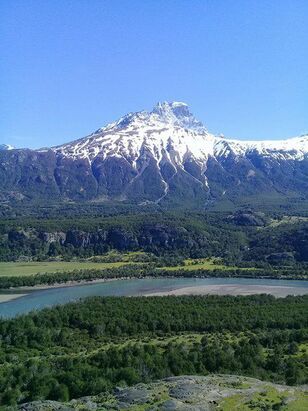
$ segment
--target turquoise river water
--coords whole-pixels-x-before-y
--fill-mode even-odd
[[[30,311],[65,303],[87,297],[92,296],[139,296],[157,292],[167,292],[187,287],[222,286],[237,286],[240,288],[250,286],[265,286],[270,288],[274,286],[279,287],[290,287],[290,294],[308,294],[308,281],[284,280],[256,279],[234,278],[161,278],[151,279],[140,279],[118,280],[89,284],[86,284],[46,289],[32,290],[25,295],[16,299],[9,301],[0,303],[0,317],[7,318],[26,313]],[[2,291],[2,293],[8,294],[8,292]],[[11,292],[16,294],[16,290]]]

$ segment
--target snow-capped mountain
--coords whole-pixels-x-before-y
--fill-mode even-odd
[[[211,134],[190,112],[187,104],[180,102],[164,102],[157,104],[151,112],[144,111],[128,114],[117,121],[99,129],[86,137],[51,149],[3,151],[0,157],[0,167],[3,177],[1,191],[18,191],[24,196],[51,196],[66,199],[85,199],[129,201],[142,203],[146,201],[158,203],[195,203],[201,205],[212,199],[226,198],[231,199],[241,196],[275,192],[281,195],[291,193],[308,194],[308,135],[280,141],[243,141],[231,140]]]
[[[157,104],[151,113],[145,111],[130,113],[117,121],[99,129],[89,136],[65,145],[53,148],[55,152],[69,158],[84,158],[92,162],[98,156],[102,159],[113,157],[123,158],[135,166],[137,161],[145,151],[155,159],[158,164],[166,157],[175,165],[181,165],[187,156],[192,156],[201,161],[205,159],[212,150],[215,137],[208,133],[202,123],[196,120],[190,112],[186,104],[178,102],[164,103]]]
[[[235,155],[243,156],[250,152],[255,151],[263,155],[267,155],[285,159],[302,159],[308,152],[308,135],[279,141],[251,141],[229,140],[210,134],[200,121],[196,120],[194,116],[190,113],[187,104],[180,102],[163,102],[156,105],[151,113],[144,111],[128,114],[117,121],[97,130],[89,136],[76,141],[52,149],[69,158],[86,158],[91,162],[98,156],[105,158],[112,156],[125,158],[131,163],[135,163],[144,149],[148,150],[158,163],[166,156],[175,165],[182,165],[185,160],[190,157],[203,164],[210,157],[227,156],[231,153]],[[171,151],[176,154],[173,159],[169,156]]]

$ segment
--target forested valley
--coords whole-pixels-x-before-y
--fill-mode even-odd
[[[4,407],[37,400],[50,400],[65,401],[85,396],[111,392],[117,387],[131,386],[140,382],[150,382],[170,376],[185,375],[233,374],[249,376],[282,384],[297,385],[308,383],[308,296],[277,298],[266,295],[243,297],[221,296],[151,297],[95,297],[42,310],[8,320],[0,319],[0,404]],[[10,288],[58,285],[62,283],[126,278],[165,277],[235,277],[302,280],[307,278],[308,258],[308,221],[306,216],[238,210],[233,212],[157,211],[137,212],[135,208],[120,210],[106,209],[103,213],[93,205],[91,209],[72,214],[69,209],[58,214],[53,210],[12,215],[3,215],[0,221],[0,266],[12,274],[0,274],[0,288],[3,293]],[[43,271],[46,266],[65,262],[77,264],[77,268]],[[32,269],[34,273],[23,273],[27,269]]]
[[[264,295],[259,296],[241,297],[224,296],[190,297],[90,298],[83,301],[47,309],[10,320],[0,320],[1,349],[0,362],[1,405],[9,405],[39,399],[51,399],[64,401],[86,395],[91,395],[110,390],[116,386],[131,385],[141,381],[146,382],[172,375],[190,374],[227,373],[246,375],[290,385],[307,383],[308,305],[308,296],[279,299]]]

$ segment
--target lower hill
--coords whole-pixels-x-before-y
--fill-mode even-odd
[[[23,404],[18,407],[18,411],[60,411],[83,410],[98,410],[102,411],[113,410],[142,411],[212,411],[216,410],[227,411],[247,411],[251,410],[260,411],[278,410],[289,411],[303,411],[308,409],[308,386],[293,387],[265,382],[252,378],[230,375],[212,375],[208,376],[186,376],[172,377],[147,384],[140,384],[127,388],[117,388],[111,393],[85,397],[65,403],[54,401],[37,401]]]

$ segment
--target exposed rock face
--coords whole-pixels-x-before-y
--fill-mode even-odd
[[[52,243],[59,243],[60,245],[64,245],[66,240],[66,233],[62,232],[41,232],[38,234],[38,238],[44,242],[49,244]]]
[[[177,102],[167,103],[159,103],[151,112],[131,113],[83,138],[64,145],[42,150],[14,149],[0,149],[0,201],[28,199],[85,200],[114,200],[138,203],[146,202],[202,206],[210,199],[230,199],[262,193],[278,193],[283,196],[292,193],[308,197],[308,135],[282,141],[242,141],[230,140],[210,134],[204,126],[190,112],[186,103]]]
[[[10,230],[8,234],[8,240],[12,242],[17,242],[26,240],[30,236],[25,231],[21,230]]]
[[[138,238],[137,240],[136,236],[129,232],[127,232],[121,229],[118,229],[114,228],[109,231],[107,237],[106,241],[112,246],[110,247],[116,248],[121,251],[121,250],[125,250],[137,248],[139,245]]]
[[[200,376],[189,376],[173,377],[148,384],[141,384],[128,388],[118,388],[111,394],[101,394],[96,396],[77,399],[64,404],[56,401],[37,401],[19,406],[18,411],[45,411],[100,410],[107,410],[174,411],[233,411],[241,409],[272,410],[282,409],[286,411],[297,409],[297,404],[304,409],[305,403],[308,408],[308,400],[304,398],[307,387],[295,387],[281,386],[246,377],[222,375],[204,377]]]
[[[249,210],[245,210],[247,211],[238,211],[232,215],[228,216],[227,221],[229,221],[237,225],[242,226],[264,226],[267,224],[268,220],[264,214],[260,212],[256,212]]]
[[[63,246],[67,246],[71,245],[75,248],[83,248],[103,246],[121,251],[143,249],[154,250],[156,247],[168,249],[187,249],[198,246],[202,247],[208,244],[208,240],[204,234],[200,233],[194,235],[181,225],[177,227],[170,225],[159,223],[144,223],[138,229],[132,230],[121,228],[97,229],[96,231],[70,230],[66,232],[36,232],[34,229],[29,232],[24,231],[12,230],[8,232],[8,240],[12,245],[24,243],[29,239],[38,239],[46,244],[57,243]]]

